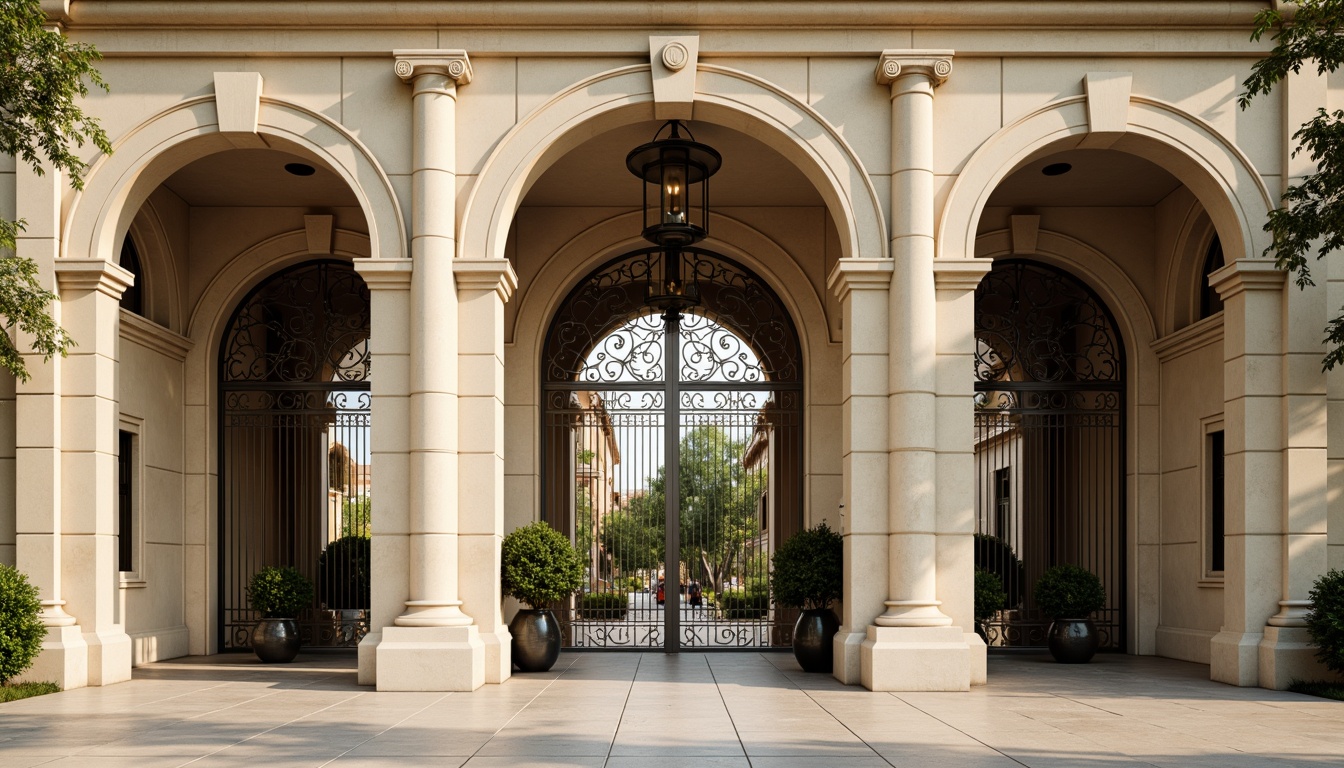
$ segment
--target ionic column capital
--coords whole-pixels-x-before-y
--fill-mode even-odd
[[[394,71],[404,82],[414,83],[424,75],[437,75],[451,80],[454,85],[465,85],[471,82],[473,71],[466,51],[458,49],[417,49],[413,50],[397,50],[393,52],[395,60]]]
[[[937,87],[947,80],[952,71],[953,50],[912,50],[890,49],[881,53],[875,74],[877,82],[882,85],[894,85],[899,78],[912,75],[920,75],[927,79],[933,87]],[[892,88],[895,96],[896,89]]]
[[[135,279],[133,274],[116,264],[99,258],[57,258],[55,262],[56,279],[60,290],[89,291],[96,291],[115,299],[119,300],[125,290],[135,283]]]
[[[458,258],[453,261],[454,278],[459,291],[473,290],[482,291],[495,291],[502,302],[507,302],[517,286],[517,276],[509,260],[494,258],[474,259]]]
[[[1277,267],[1274,262],[1260,259],[1239,259],[1212,273],[1209,277],[1210,284],[1219,294],[1224,301],[1245,291],[1280,291],[1286,281],[1286,273]]]
[[[889,290],[894,272],[894,261],[886,258],[843,258],[838,260],[828,278],[827,285],[842,303],[852,291],[861,290]]]

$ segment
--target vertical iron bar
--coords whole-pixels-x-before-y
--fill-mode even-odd
[[[665,358],[667,362],[664,379],[665,404],[664,445],[665,487],[665,563],[664,648],[667,653],[677,653],[680,649],[680,474],[679,470],[680,428],[680,313],[671,308],[665,314]]]

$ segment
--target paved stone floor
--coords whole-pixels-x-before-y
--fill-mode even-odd
[[[1204,666],[1151,658],[1103,656],[1088,666],[1063,666],[1037,656],[993,656],[990,661],[990,685],[965,693],[886,694],[840,685],[828,676],[802,674],[789,654],[654,654],[569,652],[549,674],[525,675],[471,694],[379,693],[356,685],[352,658],[305,656],[292,665],[265,667],[242,655],[182,659],[138,668],[132,682],[0,704],[0,767],[79,766],[154,768],[161,766],[488,766],[771,767],[793,766],[974,768],[1006,766],[1191,766],[1260,768],[1344,765],[1344,702],[1210,683]]]

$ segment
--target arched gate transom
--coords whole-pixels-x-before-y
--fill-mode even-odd
[[[349,263],[333,260],[306,262],[271,276],[244,298],[228,324],[221,344],[219,376],[219,446],[220,648],[226,650],[249,648],[248,635],[260,616],[248,607],[246,587],[253,574],[265,566],[293,566],[315,584],[314,602],[297,617],[305,647],[353,647],[368,632],[370,589],[370,309],[368,289]]]
[[[670,257],[656,248],[625,255],[596,270],[571,291],[550,325],[542,364],[543,518],[588,554],[585,590],[560,611],[566,644],[576,647],[665,649],[759,647],[790,644],[794,613],[777,609],[771,600],[769,558],[778,544],[802,526],[802,389],[800,348],[795,327],[775,292],[747,269],[722,255],[688,247]],[[681,275],[675,290],[699,299],[693,306],[655,308],[648,297],[668,288],[668,274]]]
[[[1044,647],[1049,621],[1034,604],[1033,590],[1041,574],[1052,565],[1072,563],[1100,576],[1107,593],[1106,607],[1094,614],[1103,649],[1125,650],[1125,374],[1123,345],[1111,313],[1087,286],[1061,270],[1025,259],[997,260],[975,294],[976,365],[975,370],[977,498],[976,566],[999,575],[1008,597],[1006,608],[981,625],[990,647]]]

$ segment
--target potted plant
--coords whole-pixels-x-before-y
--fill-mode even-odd
[[[568,598],[582,586],[584,574],[583,558],[566,537],[543,522],[536,522],[513,531],[504,538],[501,548],[501,575],[503,592],[531,607],[518,611],[510,624],[513,663],[523,672],[546,671],[553,666],[558,657],[561,642],[560,625],[548,605]]]
[[[1005,606],[1007,596],[999,576],[992,572],[976,567],[974,574],[974,609],[975,631],[988,643],[988,635],[983,625]]]
[[[1094,656],[1099,645],[1099,635],[1089,615],[1105,606],[1105,590],[1099,578],[1088,570],[1072,565],[1056,565],[1046,570],[1035,587],[1034,597],[1038,607],[1052,620],[1047,637],[1047,645],[1056,661],[1064,663],[1086,663]]]
[[[250,642],[252,648],[261,661],[269,663],[280,663],[292,661],[300,649],[301,641],[296,619],[300,611],[311,605],[313,598],[313,584],[294,567],[267,566],[252,577],[247,589],[249,605],[262,616],[251,633]]]
[[[831,672],[833,664],[832,641],[839,627],[839,621],[829,605],[842,597],[843,590],[843,539],[823,522],[818,527],[797,532],[780,546],[772,557],[772,575],[775,599],[778,604],[802,609],[793,631],[794,655],[803,670],[810,672]]]
[[[366,535],[347,535],[332,541],[317,557],[317,591],[323,619],[331,623],[330,645],[351,645],[361,638],[371,602],[371,540]]]

